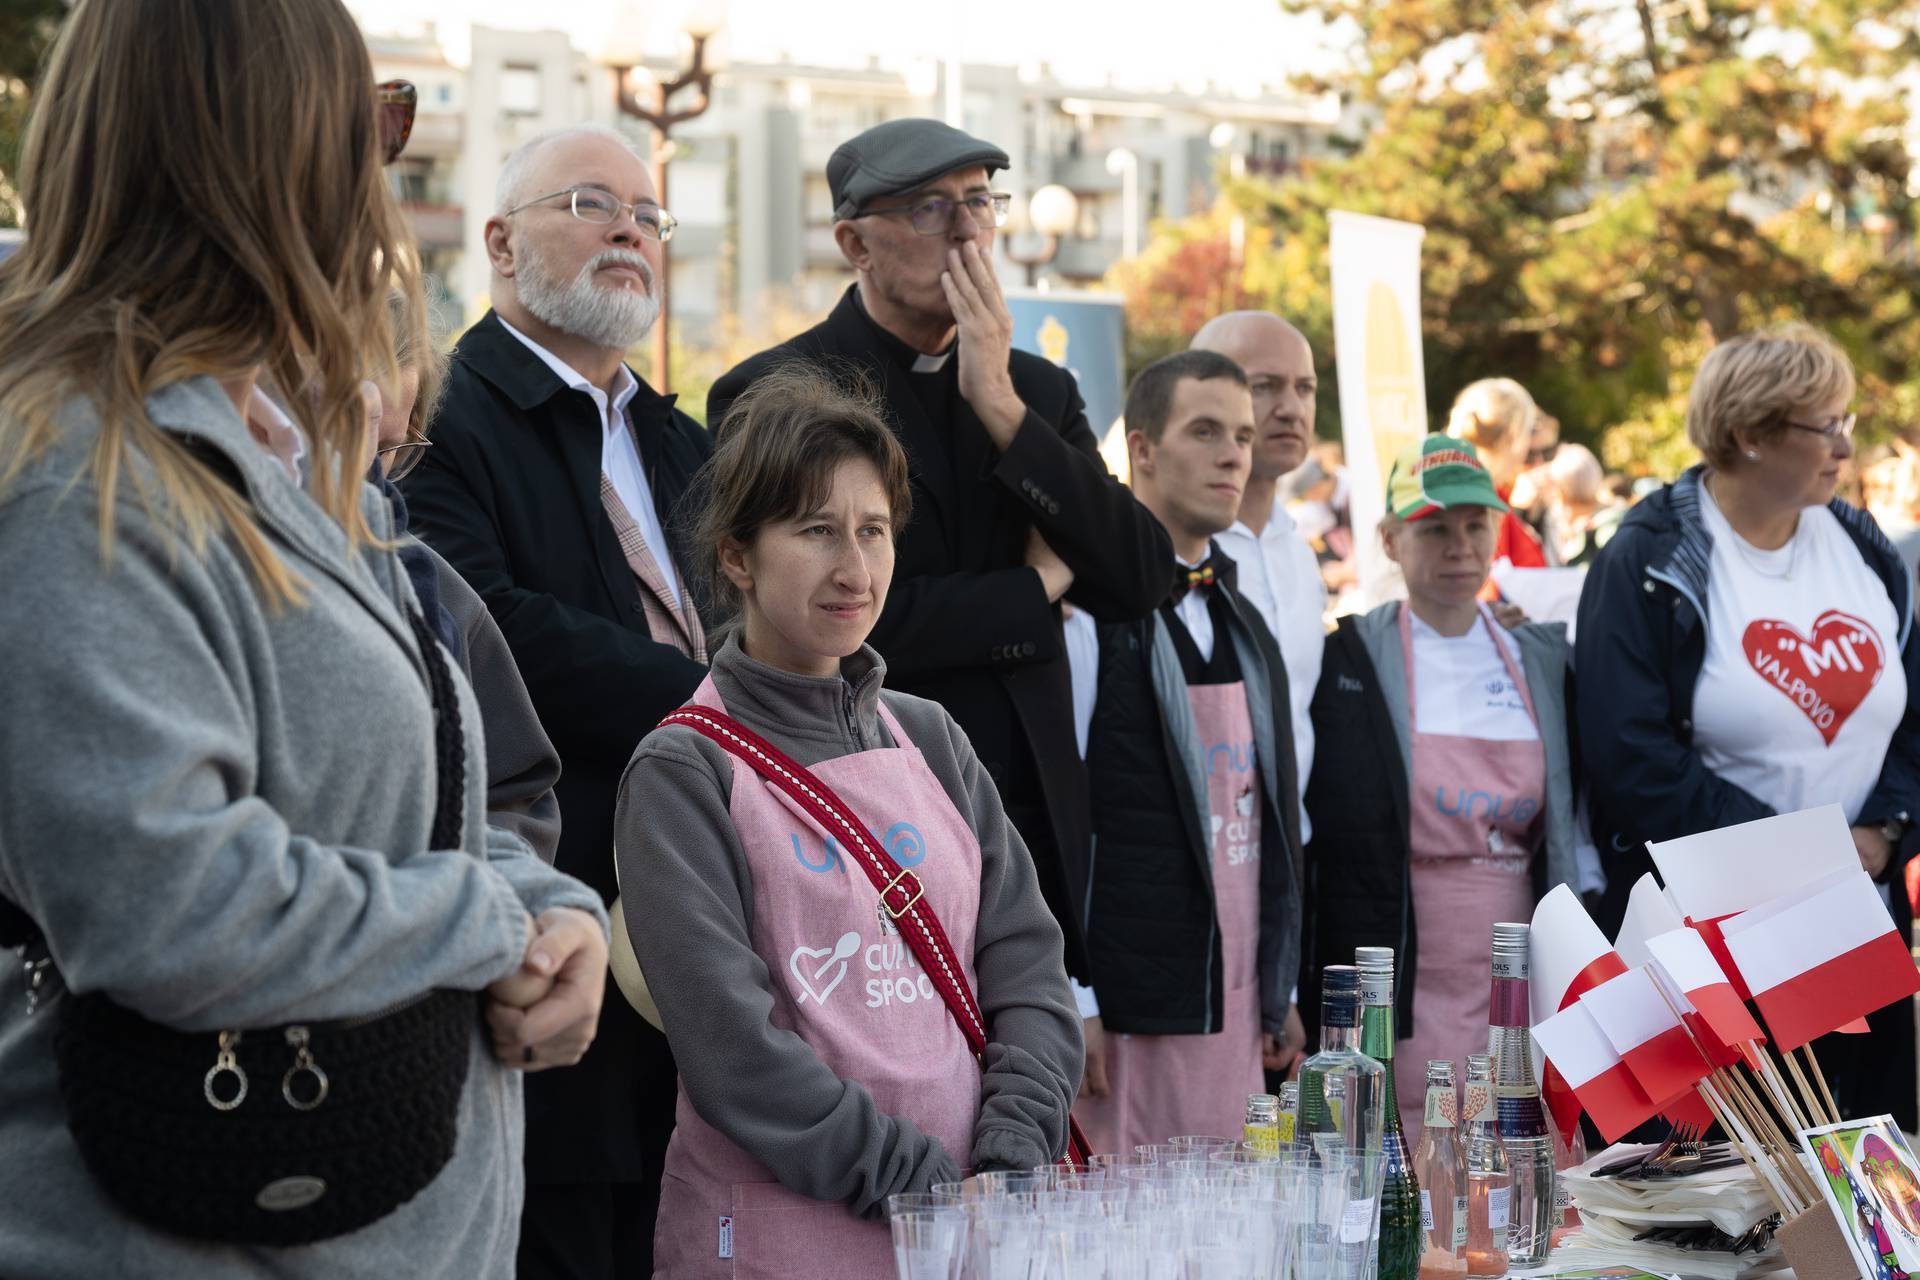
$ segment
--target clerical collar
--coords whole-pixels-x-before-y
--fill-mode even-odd
[[[856,285],[852,287],[856,306],[883,348],[901,368],[916,374],[932,374],[942,372],[951,360],[957,345],[957,339],[942,352],[931,355],[920,352],[875,321],[868,312]]]

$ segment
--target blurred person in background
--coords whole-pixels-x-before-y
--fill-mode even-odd
[[[1651,866],[1643,845],[1831,803],[1844,810],[1861,866],[1882,885],[1898,878],[1920,801],[1920,639],[1913,630],[1913,576],[1871,517],[1834,497],[1843,463],[1853,458],[1855,372],[1843,351],[1826,335],[1804,325],[1733,337],[1709,352],[1692,382],[1685,429],[1705,460],[1636,506],[1592,563],[1579,606],[1578,724],[1599,849],[1608,866],[1603,928],[1618,926],[1631,885]],[[1869,1017],[1872,1036],[1828,1036],[1817,1042],[1844,1116],[1892,1112],[1911,1128],[1915,1102],[1911,1005],[1904,1001]],[[1905,895],[1890,894],[1896,923],[1909,930]]]
[[[1899,551],[1911,577],[1920,561],[1920,453],[1904,440],[1896,439],[1883,449],[1881,456],[1861,468],[1861,480],[1865,507]]]
[[[338,0],[85,0],[70,13],[34,99],[19,184],[34,236],[0,271],[0,549],[10,600],[0,615],[0,777],[0,941],[24,955],[0,980],[0,1273],[22,1276],[509,1276],[520,1214],[521,1073],[575,1062],[593,1037],[605,969],[605,916],[591,890],[540,862],[524,840],[488,824],[474,699],[409,588],[386,502],[361,480],[372,458],[365,374],[394,360],[391,289],[418,306],[417,257],[380,166],[396,140],[383,134],[367,48]],[[287,1179],[273,1170],[332,1160],[343,1149],[360,1157],[346,1186],[337,1165]],[[398,1052],[407,1072],[374,1065]]]
[[[1550,532],[1557,543],[1560,562],[1568,566],[1586,566],[1612,535],[1627,510],[1607,489],[1601,464],[1590,450],[1577,443],[1560,444],[1552,460],[1546,466]]]
[[[1470,443],[1477,451],[1503,503],[1507,503],[1533,449],[1533,432],[1540,414],[1530,394],[1520,383],[1508,378],[1486,378],[1470,384],[1458,394],[1449,412],[1445,435]],[[1493,563],[1504,561],[1516,568],[1547,567],[1551,562],[1540,538],[1510,507],[1499,516]],[[1488,582],[1488,599],[1495,590]]]

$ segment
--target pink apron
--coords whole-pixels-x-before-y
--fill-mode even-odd
[[[882,926],[877,891],[836,842],[741,760],[734,759],[730,814],[754,883],[751,941],[772,977],[772,1025],[799,1035],[832,1072],[867,1089],[881,1112],[910,1120],[966,1168],[980,1107],[980,1069],[948,1009],[898,933]],[[760,1162],[698,1117],[682,1088],[667,1157],[655,1237],[655,1276],[673,1280],[737,1277],[747,1280],[892,1280],[895,1272],[887,1223],[857,1219],[844,1203],[819,1201],[785,1188]],[[884,702],[878,710],[897,746],[860,752],[813,766],[813,772],[871,825],[878,841],[897,862],[917,874],[973,984],[973,952],[980,897],[981,852],[975,835]],[[692,702],[725,712],[710,678]]]
[[[1424,1096],[1426,1060],[1445,1057],[1463,1071],[1465,1054],[1486,1052],[1490,989],[1487,954],[1494,922],[1530,920],[1533,908],[1531,862],[1545,802],[1545,757],[1541,740],[1500,741],[1419,731],[1410,612],[1404,604],[1399,615],[1411,736],[1412,772],[1409,796],[1411,848],[1410,886],[1418,943],[1414,999],[1414,1034],[1395,1046],[1395,1077],[1410,1149],[1417,1140],[1422,1112],[1411,1102]],[[1526,676],[1493,629],[1496,625],[1482,606],[1480,618],[1537,729],[1538,722]]]
[[[1260,1052],[1261,1024],[1257,957],[1260,915],[1261,783],[1244,683],[1189,686],[1188,697],[1206,766],[1210,861],[1223,970],[1223,1022],[1218,1034],[1164,1035],[1107,1035],[1109,1098],[1081,1097],[1074,1110],[1095,1152],[1130,1152],[1135,1144],[1164,1142],[1170,1137],[1195,1134],[1240,1138],[1247,1094],[1265,1091]]]

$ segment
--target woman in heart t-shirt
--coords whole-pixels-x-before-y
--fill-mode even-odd
[[[1920,648],[1913,631],[1912,581],[1898,554],[1869,516],[1834,497],[1841,466],[1852,454],[1854,376],[1846,356],[1822,333],[1797,326],[1730,339],[1707,355],[1691,389],[1686,430],[1706,461],[1636,507],[1592,565],[1579,610],[1577,721],[1597,835],[1609,878],[1601,923],[1618,924],[1629,888],[1650,865],[1642,845],[1832,802],[1844,808],[1863,868],[1883,884],[1896,876],[1920,800],[1920,719],[1912,699],[1920,683]],[[1869,1018],[1876,1034],[1821,1048],[1844,1114],[1893,1113],[1914,1124],[1914,1063],[1910,1008],[1894,1007]],[[1907,929],[1905,895],[1890,895],[1897,920]]]

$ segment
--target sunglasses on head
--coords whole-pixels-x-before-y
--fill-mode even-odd
[[[390,80],[376,85],[376,91],[384,164],[390,164],[399,157],[404,150],[413,127],[418,97],[417,89],[411,82],[403,80]]]

